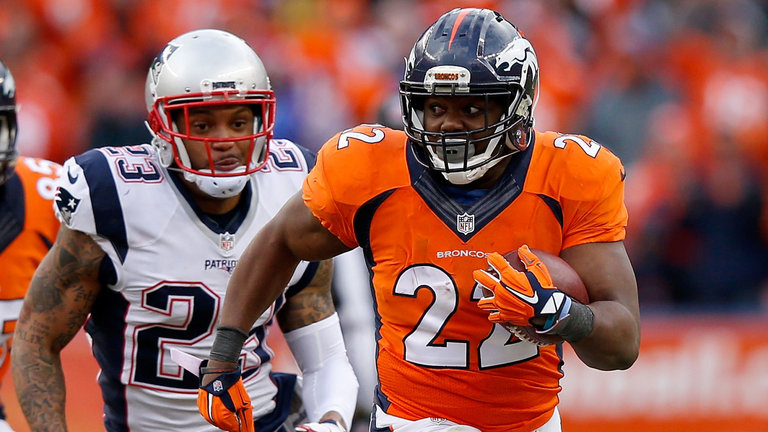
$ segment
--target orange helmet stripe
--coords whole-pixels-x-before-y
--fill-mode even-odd
[[[453,41],[460,25],[464,18],[471,10],[472,9],[463,9],[459,14],[453,26],[451,34],[449,41],[448,48],[450,50]]]

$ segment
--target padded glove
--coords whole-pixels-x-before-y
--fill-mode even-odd
[[[208,384],[199,388],[197,402],[200,413],[212,425],[229,432],[254,432],[254,426],[251,403],[242,381],[240,367],[232,371],[221,373],[212,381]]]
[[[483,288],[486,295],[478,302],[478,306],[489,313],[489,321],[503,325],[532,326],[540,331],[547,332],[553,331],[568,316],[572,301],[570,297],[556,288],[548,270],[538,257],[526,245],[522,245],[518,250],[518,255],[525,267],[525,271],[517,271],[498,253],[489,253],[487,259],[490,270],[475,270],[473,274],[475,281]]]

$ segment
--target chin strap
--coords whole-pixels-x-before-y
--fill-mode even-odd
[[[245,187],[250,177],[249,175],[232,176],[224,177],[216,177],[196,174],[184,171],[183,175],[185,180],[198,186],[201,191],[214,198],[231,198],[241,193]],[[246,167],[242,166],[236,169],[235,172],[240,171],[245,173]]]

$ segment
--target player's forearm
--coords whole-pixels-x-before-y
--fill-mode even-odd
[[[18,399],[32,431],[66,431],[65,398],[66,388],[60,360],[60,352],[73,338],[81,328],[100,290],[98,279],[98,270],[105,253],[87,235],[61,227],[57,241],[38,267],[25,297],[14,334],[14,342],[11,354],[12,373]]]
[[[17,328],[12,353],[12,374],[18,400],[32,432],[41,432],[66,431],[65,406],[65,400],[66,388],[59,353],[50,351],[34,342],[35,338],[23,328]]]
[[[359,385],[353,369],[348,359],[339,321],[336,313],[329,317],[304,327],[285,333],[285,338],[303,375],[302,398],[309,421],[342,420],[340,424],[346,428],[351,423],[356,403]],[[330,416],[334,413],[342,418]]]
[[[623,370],[629,368],[638,357],[640,341],[640,327],[638,322],[629,310],[617,302],[604,301],[589,304],[594,312],[594,326],[592,331],[587,337],[572,345],[579,358],[588,366],[602,370]]]
[[[255,321],[282,293],[289,281],[299,261],[282,243],[275,239],[275,234],[270,223],[253,239],[239,261],[233,273],[228,285],[220,322],[221,326],[237,327],[247,333]]]

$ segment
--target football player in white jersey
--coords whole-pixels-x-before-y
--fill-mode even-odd
[[[198,413],[199,370],[187,371],[171,358],[173,349],[207,359],[230,274],[253,236],[300,187],[315,158],[307,150],[287,140],[272,139],[276,101],[261,59],[242,39],[225,31],[206,29],[186,33],[169,42],[152,63],[146,82],[147,122],[153,134],[152,143],[127,147],[102,147],[66,160],[58,185],[55,210],[63,224],[55,244],[37,270],[22,308],[12,355],[14,380],[20,404],[33,431],[65,430],[65,388],[59,353],[83,324],[92,339],[93,351],[101,369],[98,379],[104,400],[104,421],[107,432],[177,431],[198,432],[219,430]],[[343,430],[350,424],[359,386],[347,358],[330,291],[331,261],[300,265],[282,296],[256,321],[248,333],[236,334],[245,341],[235,373],[245,378],[236,391],[247,391],[252,402],[253,419],[240,418],[237,431]],[[302,377],[272,372],[268,325],[276,318],[302,371]],[[219,381],[209,389],[215,396],[222,386]],[[301,398],[304,409],[295,408]]]

